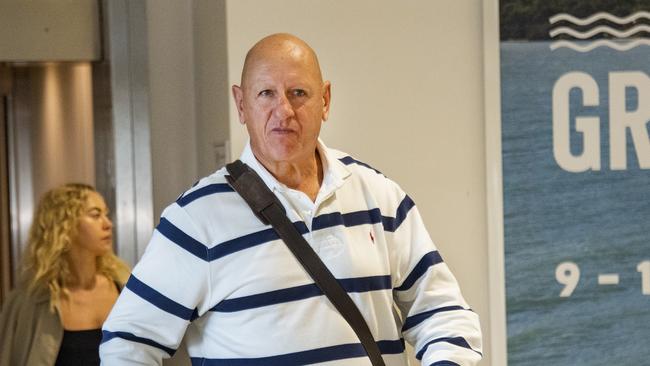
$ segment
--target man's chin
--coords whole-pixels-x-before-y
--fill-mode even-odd
[[[261,158],[264,162],[273,164],[299,162],[301,157],[300,150],[295,144],[278,144],[273,146],[260,156],[261,154],[255,153],[256,157]]]

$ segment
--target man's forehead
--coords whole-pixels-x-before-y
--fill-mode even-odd
[[[242,84],[244,84],[246,79],[254,74],[263,73],[274,69],[288,66],[292,66],[299,72],[314,75],[320,81],[322,81],[321,73],[316,54],[309,45],[300,39],[294,36],[286,34],[278,34],[269,36],[261,40],[252,47],[247,54],[242,72]]]
[[[315,57],[315,53],[308,44],[299,38],[289,34],[275,34],[266,37],[257,42],[249,51],[246,59],[258,57],[269,57],[273,55],[283,56],[282,55],[300,56],[309,54],[313,54]]]

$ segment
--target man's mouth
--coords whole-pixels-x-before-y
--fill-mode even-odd
[[[287,128],[275,128],[271,130],[273,133],[286,134],[290,134],[295,132],[294,130]]]

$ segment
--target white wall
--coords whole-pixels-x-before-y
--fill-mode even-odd
[[[147,0],[147,19],[148,23],[151,127],[154,215],[154,223],[158,221],[161,211],[181,193],[187,189],[199,178],[213,172],[226,157],[220,149],[229,138],[229,123],[228,119],[229,89],[227,77],[225,6],[224,1],[204,0],[185,1],[169,0]]]
[[[196,109],[197,125],[198,171],[199,176],[205,176],[213,172],[225,163],[229,156],[225,144],[229,139],[229,119],[230,89],[228,83],[227,43],[225,2],[212,0],[194,0],[194,34]]]
[[[192,6],[191,2],[168,0],[148,0],[147,7],[150,89],[150,110],[154,212],[154,224],[157,224],[161,211],[197,179],[196,119],[195,104],[194,58]]]
[[[490,365],[490,339],[487,251],[485,158],[482,67],[483,63],[482,5],[480,0],[360,0],[340,2],[313,0],[277,0],[266,2],[251,0],[225,1],[225,17],[218,16],[224,10],[220,1],[195,0],[192,4],[170,0],[149,0],[151,84],[152,140],[155,214],[215,163],[204,155],[210,153],[209,144],[222,142],[225,133],[230,140],[232,157],[238,157],[246,138],[244,127],[239,125],[233,104],[229,101],[229,118],[223,106],[229,98],[228,85],[238,83],[245,53],[252,44],[265,35],[277,32],[291,32],[308,41],[319,54],[325,77],[333,82],[332,113],[321,134],[328,145],[347,151],[399,182],[417,203],[433,238],[458,280],[469,303],[481,317],[484,334],[486,359],[481,365]],[[227,84],[222,80],[227,69]],[[222,39],[225,28],[227,39]]]

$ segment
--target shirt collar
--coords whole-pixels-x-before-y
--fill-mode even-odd
[[[323,167],[323,180],[317,200],[322,196],[327,196],[333,191],[342,186],[345,180],[351,174],[346,165],[333,156],[319,137],[317,144],[317,149],[320,155]],[[272,190],[286,191],[290,188],[277,180],[257,159],[252,152],[250,141],[249,139],[239,159],[257,172],[267,186]]]
[[[343,185],[345,181],[351,174],[347,166],[334,156],[321,140],[319,138],[317,147],[319,151],[323,165],[324,175],[323,182],[317,198],[317,202],[328,197],[331,193]]]
[[[257,159],[254,155],[249,140],[246,145],[240,157],[240,160],[245,163],[251,168],[258,173],[260,177],[268,187],[272,190],[280,189],[282,185]]]

